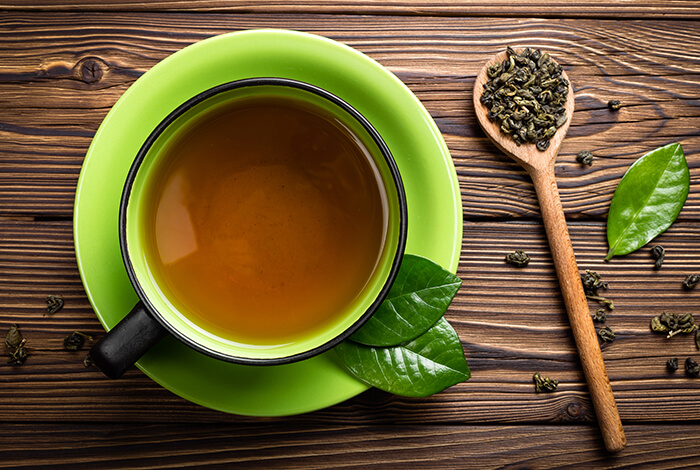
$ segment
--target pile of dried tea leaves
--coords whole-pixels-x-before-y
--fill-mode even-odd
[[[488,78],[479,101],[488,108],[488,119],[498,123],[502,132],[510,136],[516,144],[533,143],[541,151],[547,150],[550,140],[556,132],[567,120],[566,112],[564,106],[567,100],[570,84],[562,75],[562,67],[550,58],[548,54],[527,48],[518,54],[508,46],[506,59],[501,63],[490,65],[487,70]]]
[[[677,334],[682,333],[688,334],[694,332],[698,328],[694,321],[692,314],[688,313],[683,314],[663,312],[660,316],[656,316],[651,319],[650,326],[652,331],[659,333],[667,334],[667,338],[671,338]]]

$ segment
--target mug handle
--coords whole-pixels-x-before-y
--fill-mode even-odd
[[[90,355],[95,365],[109,378],[116,379],[122,376],[134,363],[167,334],[167,330],[155,319],[149,314],[144,304],[140,300],[133,308],[129,314],[125,317],[90,349]]]

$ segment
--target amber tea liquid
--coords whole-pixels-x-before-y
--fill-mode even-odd
[[[222,338],[250,345],[279,345],[308,337],[332,321],[364,288],[378,263],[386,234],[387,210],[382,182],[368,152],[356,137],[328,113],[292,98],[253,97],[227,104],[199,117],[167,147],[166,161],[149,188],[146,217],[149,234],[145,247],[150,269],[172,303],[193,323]]]

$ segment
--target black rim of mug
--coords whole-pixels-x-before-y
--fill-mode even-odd
[[[375,312],[387,296],[397,276],[405,250],[407,235],[407,204],[404,186],[396,163],[388,147],[381,136],[367,119],[351,105],[331,92],[312,84],[292,79],[272,77],[261,77],[244,79],[228,82],[206,90],[183,103],[159,123],[146,140],[137,154],[128,173],[121,199],[119,215],[119,238],[122,257],[129,279],[139,298],[143,302],[151,316],[159,322],[167,331],[181,342],[195,350],[217,359],[233,363],[251,365],[277,365],[295,362],[310,358],[329,350],[348,338],[362,326]],[[235,89],[253,86],[279,86],[296,88],[313,93],[329,101],[344,110],[364,128],[378,147],[390,171],[398,197],[399,207],[399,234],[397,246],[387,280],[374,301],[358,320],[336,337],[312,349],[288,356],[271,358],[253,358],[230,355],[207,347],[198,343],[170,324],[153,305],[139,282],[130,259],[126,236],[126,214],[134,179],[146,155],[159,136],[179,117],[194,106],[218,94]]]

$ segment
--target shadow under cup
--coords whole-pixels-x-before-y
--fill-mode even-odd
[[[281,78],[252,78],[224,84],[206,91],[182,104],[157,126],[141,148],[128,175],[121,201],[119,228],[122,254],[127,272],[141,302],[90,351],[94,362],[109,377],[118,378],[168,332],[197,351],[225,361],[253,365],[275,365],[302,360],[331,349],[362,326],[385,299],[401,264],[407,237],[407,208],[403,185],[394,159],[380,135],[360,113],[338,97],[314,85]],[[207,133],[223,132],[227,135],[217,137],[228,149],[223,157],[206,138]],[[190,144],[198,152],[188,168],[177,163]],[[252,257],[253,247],[275,246],[275,250]],[[364,186],[357,183],[358,167],[367,168]],[[356,163],[336,161],[354,151]],[[273,130],[257,136],[260,121]],[[263,156],[251,142],[268,150]],[[180,190],[170,200],[163,195]],[[198,298],[186,292],[199,289]],[[227,123],[229,114],[239,120]],[[188,223],[174,218],[179,213]],[[326,123],[314,129],[316,121]]]

